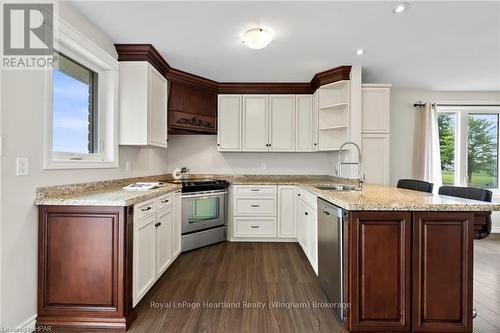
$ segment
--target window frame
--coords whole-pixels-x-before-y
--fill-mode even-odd
[[[98,77],[97,92],[97,109],[96,113],[97,119],[97,124],[94,135],[97,137],[96,152],[90,154],[80,153],[58,152],[53,150],[53,70],[44,70],[44,77],[44,169],[74,169],[97,168],[118,168],[118,116],[117,112],[118,96],[118,61],[105,51],[64,21],[58,18],[58,24],[54,26],[55,50],[66,57],[96,73]]]
[[[88,142],[92,147],[93,152],[89,153],[65,152],[59,151],[52,149],[52,152],[54,159],[61,160],[99,160],[102,158],[99,145],[99,106],[99,93],[98,89],[99,73],[61,52],[55,52],[62,56],[80,66],[92,72],[93,74],[91,78],[92,89],[90,89],[90,94],[92,102],[90,106],[90,118],[89,135],[92,131],[91,138],[92,142]],[[52,111],[53,113],[53,106]]]
[[[436,114],[448,114],[452,113],[456,115],[455,132],[455,162],[454,185],[459,186],[468,186],[467,172],[468,160],[468,116],[475,114],[493,114],[498,115],[499,119],[498,129],[499,131],[497,139],[498,139],[497,164],[497,188],[487,188],[493,191],[500,195],[500,171],[498,167],[500,163],[500,106],[490,106],[493,104],[498,104],[498,102],[468,103],[461,102],[460,105],[452,106],[439,106],[440,103],[436,103]],[[449,102],[440,102],[443,104],[454,104]],[[466,104],[475,104],[470,106]],[[484,107],[480,105],[484,103]]]

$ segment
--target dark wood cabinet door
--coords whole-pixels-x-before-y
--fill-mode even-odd
[[[39,242],[38,307],[37,325],[50,326],[61,328],[91,329],[100,328],[125,330],[135,316],[131,306],[131,279],[132,275],[131,256],[132,218],[128,215],[126,207],[43,206],[39,210]]]
[[[472,332],[473,250],[474,222],[474,213],[436,212],[414,213],[413,230],[413,328],[414,332]]]
[[[348,317],[348,324],[351,331],[410,331],[410,271],[411,267],[410,236],[411,214],[407,212],[354,212],[350,214],[349,229],[350,238],[348,246],[349,255],[348,260],[349,265],[348,284],[350,292],[348,296],[351,306]]]

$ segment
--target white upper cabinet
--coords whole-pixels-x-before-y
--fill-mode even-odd
[[[242,128],[243,138],[242,142],[244,151],[268,151],[268,146],[269,142],[268,137],[268,95],[243,95],[243,111]]]
[[[269,151],[285,152],[294,151],[295,131],[295,95],[269,95],[269,121],[270,125],[269,132]]]
[[[319,121],[318,117],[319,111],[319,92],[316,90],[314,94],[312,96],[312,151],[316,151],[315,152],[319,150],[319,132],[318,127]]]
[[[242,149],[241,137],[242,115],[242,95],[218,95],[218,151],[241,151]]]
[[[374,84],[364,84],[362,87],[362,133],[389,133],[390,113],[390,85]]]
[[[313,96],[309,95],[296,95],[296,134],[295,151],[302,151],[306,152],[313,151],[313,140],[314,142],[313,133]]]
[[[152,66],[147,62],[126,62],[120,62],[119,81],[119,144],[123,145],[167,147],[168,89],[168,84],[166,79]]]
[[[168,93],[167,80],[155,69],[151,66],[149,66],[149,98],[150,104],[149,111],[149,125],[148,123],[149,144],[160,147],[167,147],[168,134],[167,130],[168,108]]]

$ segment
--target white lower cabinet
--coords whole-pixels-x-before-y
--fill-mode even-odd
[[[135,306],[138,302],[146,293],[154,283],[156,279],[155,259],[156,257],[156,229],[155,225],[156,221],[156,216],[154,215],[139,221],[134,221],[133,261],[133,305]]]
[[[157,213],[156,230],[156,276],[160,276],[168,267],[172,260],[172,245],[173,241],[172,226],[172,213],[171,209],[165,209]]]
[[[176,191],[173,196],[173,242],[172,240],[173,248],[173,258],[177,257],[181,251],[181,237],[182,219],[181,212],[182,214],[181,191]]]
[[[180,252],[181,233],[180,198],[180,191],[173,194],[169,193],[134,205],[133,252],[133,306],[135,307],[138,303],[170,265]]]
[[[235,234],[239,236],[248,237],[274,237],[276,234],[276,217],[235,217],[234,221],[235,223]]]
[[[311,198],[312,194],[303,190],[297,191],[301,196],[297,195],[296,206],[297,239],[317,276],[318,273],[318,240],[317,217],[317,212],[316,205],[310,205],[307,201],[312,201]]]
[[[234,187],[233,210],[233,237],[238,238],[246,237],[249,238],[271,238],[276,237],[276,185],[255,186],[238,185]]]
[[[318,274],[318,226],[317,219],[318,221],[317,211],[309,207],[308,213],[307,218],[308,216],[307,223],[307,255],[311,265],[317,276]]]
[[[307,239],[308,241],[307,232],[307,216],[305,215],[307,211],[307,206],[303,200],[297,199],[296,204],[296,216],[297,240],[303,251],[307,254]]]
[[[277,236],[281,238],[292,238],[296,237],[296,222],[295,201],[296,193],[295,186],[283,185],[278,185],[278,231]]]

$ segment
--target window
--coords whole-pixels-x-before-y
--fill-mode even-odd
[[[118,61],[111,55],[88,39],[61,19],[54,27],[55,48],[57,52],[54,56],[54,69],[44,71],[44,92],[46,100],[44,107],[44,114],[45,130],[44,135],[45,147],[44,169],[118,168],[118,120],[117,116],[118,82]]]
[[[84,158],[80,155],[97,154],[98,150],[97,114],[98,110],[97,97],[98,74],[61,54],[56,54],[56,66],[53,71],[53,152],[60,155],[67,154],[74,156],[72,158]]]
[[[438,107],[438,125],[440,144],[441,168],[443,184],[477,187],[494,189],[498,189],[498,154],[499,144],[498,140],[500,108],[496,107],[467,106],[461,107]]]

